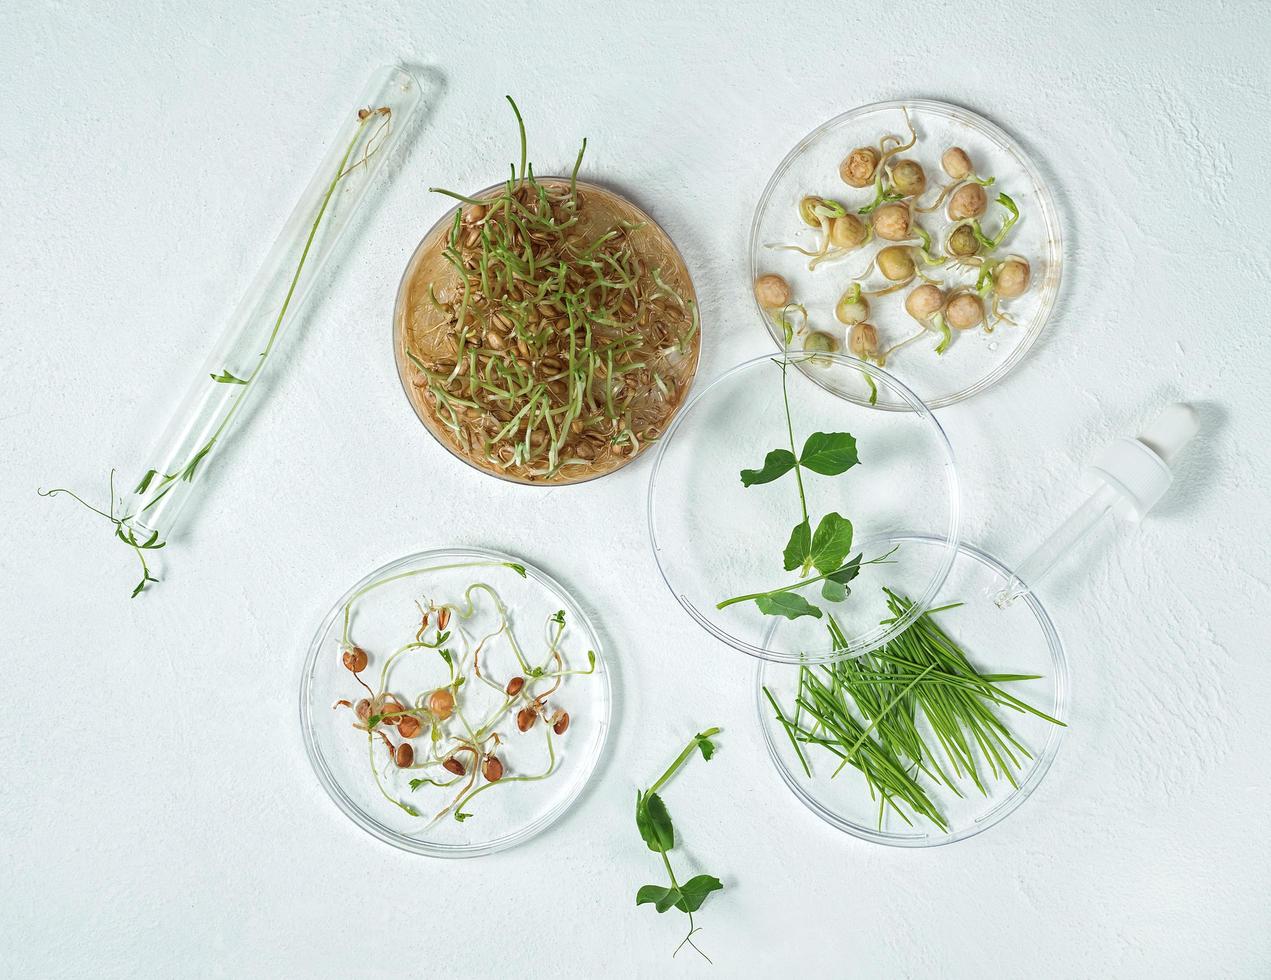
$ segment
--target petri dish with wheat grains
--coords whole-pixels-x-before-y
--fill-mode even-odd
[[[495,185],[470,196],[481,205],[457,205],[434,225],[417,247],[402,277],[394,313],[393,344],[399,378],[410,405],[426,429],[453,455],[482,472],[519,484],[554,485],[581,483],[610,473],[632,462],[659,437],[684,402],[697,367],[701,342],[695,290],[685,262],[666,232],[634,202],[595,184],[556,178],[531,179],[529,183]]]

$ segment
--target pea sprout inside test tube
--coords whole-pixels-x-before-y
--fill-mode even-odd
[[[303,314],[316,283],[385,162],[407,129],[422,97],[417,80],[401,66],[379,68],[349,112],[323,162],[296,205],[255,278],[225,326],[218,343],[179,401],[160,439],[117,497],[112,473],[108,510],[98,509],[64,488],[40,492],[46,496],[67,493],[113,523],[116,537],[136,551],[143,575],[133,592],[134,597],[158,579],[152,574],[146,555],[164,546],[173,533],[197,481],[205,475],[228,439],[247,402],[256,396],[284,332]]]

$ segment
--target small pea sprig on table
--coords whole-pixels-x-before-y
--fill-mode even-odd
[[[589,651],[587,668],[568,668],[562,647],[567,614],[561,609],[547,619],[547,652],[538,664],[528,660],[511,626],[509,612],[495,589],[479,581],[466,589],[461,603],[420,605],[420,621],[413,641],[403,644],[385,658],[376,690],[360,676],[369,667],[370,654],[350,641],[347,608],[341,648],[341,661],[367,692],[359,701],[339,700],[333,707],[353,709],[356,718],[353,727],[368,734],[368,762],[378,789],[387,800],[411,816],[425,817],[416,806],[394,796],[385,786],[376,762],[376,745],[386,748],[390,766],[421,773],[409,782],[412,793],[429,786],[455,791],[449,802],[429,818],[430,825],[450,813],[460,823],[474,815],[465,809],[475,797],[498,784],[541,781],[554,773],[558,762],[554,740],[568,732],[571,715],[552,701],[566,677],[595,673],[595,651]],[[447,665],[449,681],[410,700],[392,693],[389,682],[392,669],[405,657],[424,650],[433,652]],[[509,775],[500,751],[506,740],[502,725],[514,722],[518,733],[529,733],[541,721],[546,740],[547,762],[543,771]],[[489,648],[501,636],[515,657],[517,673],[506,680],[495,680],[489,669]],[[479,596],[489,600],[498,616],[498,626],[474,641],[459,624],[477,617]],[[477,683],[497,692],[497,701],[480,717],[467,715],[476,702],[466,694]],[[417,751],[415,740],[428,732],[426,747]]]
[[[640,834],[649,849],[660,855],[670,883],[666,885],[647,884],[641,887],[636,894],[636,905],[653,904],[659,914],[675,908],[688,915],[689,931],[674,952],[673,957],[687,943],[709,962],[709,958],[691,939],[699,929],[694,922],[693,913],[699,910],[709,894],[724,887],[719,878],[706,874],[699,874],[681,884],[677,879],[667,854],[675,847],[674,827],[666,807],[658,792],[687,762],[695,751],[700,751],[703,759],[709,761],[717,749],[711,738],[721,730],[714,726],[694,736],[662,775],[647,790],[637,791],[635,819]]]

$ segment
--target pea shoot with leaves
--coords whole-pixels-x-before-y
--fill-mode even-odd
[[[782,391],[789,448],[768,451],[761,468],[740,470],[741,483],[747,488],[773,482],[793,471],[797,487],[802,519],[793,529],[783,551],[783,566],[786,571],[798,571],[801,580],[770,590],[744,594],[723,600],[716,605],[718,609],[753,600],[762,613],[794,619],[804,616],[821,617],[823,611],[798,592],[807,586],[820,582],[822,599],[835,603],[844,601],[850,593],[849,584],[860,572],[862,565],[885,562],[891,553],[864,563],[860,552],[848,560],[853,544],[853,526],[850,520],[835,511],[821,517],[814,528],[809,513],[804,481],[804,471],[826,476],[841,476],[859,462],[856,441],[852,434],[845,432],[813,432],[798,451],[789,406],[787,360],[777,361],[782,373]]]
[[[713,727],[694,736],[658,780],[646,790],[636,792],[636,824],[642,838],[650,850],[660,855],[670,884],[647,884],[638,889],[636,905],[653,904],[659,914],[674,908],[688,915],[689,931],[675,951],[675,955],[687,943],[709,962],[709,958],[691,939],[700,928],[695,926],[693,913],[698,911],[710,893],[724,888],[719,878],[706,874],[700,874],[682,883],[678,881],[667,854],[675,847],[674,827],[666,807],[658,792],[689,760],[699,750],[704,760],[710,760],[717,749],[711,738],[719,733],[719,728]]]

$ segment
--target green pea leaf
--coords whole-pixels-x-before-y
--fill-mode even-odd
[[[711,892],[724,889],[723,883],[717,878],[710,875],[703,874],[694,877],[680,886],[681,898],[674,904],[682,911],[691,913],[697,911]]]
[[[796,461],[794,455],[789,450],[779,449],[768,452],[761,469],[743,469],[740,474],[741,480],[744,487],[772,482],[780,477],[793,468]]]
[[[795,592],[779,592],[758,597],[755,601],[761,612],[766,615],[780,615],[792,620],[805,616],[820,618],[822,614],[820,609],[812,605]]]
[[[645,885],[638,890],[636,900],[636,906],[652,903],[658,912],[662,913],[679,904],[684,898],[680,889],[671,886]]]
[[[714,729],[707,733],[699,733],[693,737],[705,761],[709,761],[713,756],[716,750],[714,742],[708,736],[718,730]]]
[[[819,474],[831,476],[841,474],[858,462],[856,439],[849,433],[841,432],[833,433],[815,432],[809,436],[805,443],[799,459],[801,465]]]
[[[637,792],[636,823],[642,838],[650,850],[661,853],[669,852],[674,846],[674,828],[664,803],[656,793],[644,794]]]
[[[832,572],[840,566],[851,547],[853,535],[853,527],[851,521],[832,511],[821,519],[812,538],[810,548],[810,561],[819,573],[826,574]]]
[[[785,570],[790,571],[806,567],[811,556],[812,538],[809,521],[805,520],[794,528],[783,553]]]
[[[831,573],[823,582],[822,591],[823,597],[832,602],[840,602],[845,600],[851,591],[847,586],[859,573],[861,567],[862,555],[858,554],[837,570]]]
[[[213,381],[220,383],[243,385],[249,383],[245,380],[237,377],[224,369],[220,375],[214,374],[210,375]]]

